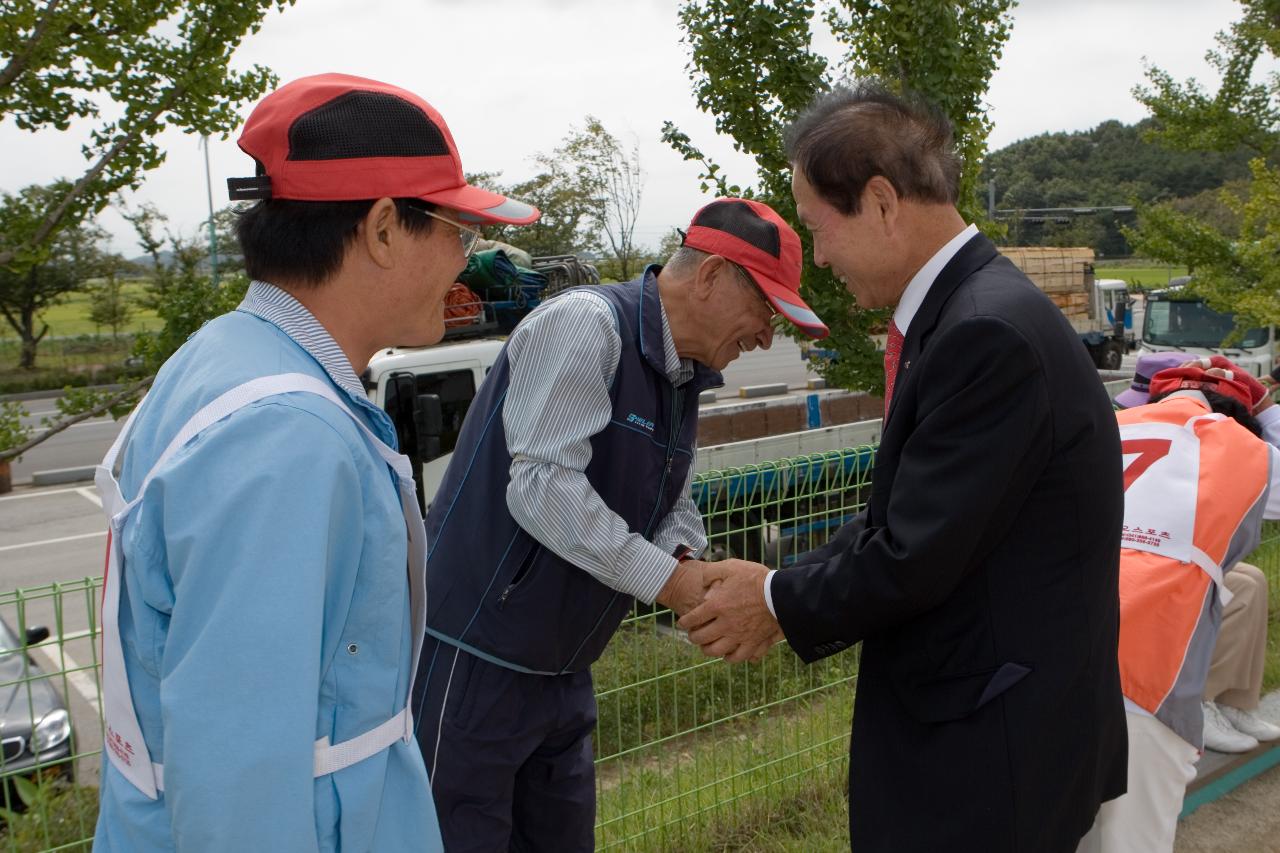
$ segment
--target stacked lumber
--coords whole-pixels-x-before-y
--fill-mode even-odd
[[[1013,262],[1043,291],[1050,297],[1069,320],[1087,320],[1091,309],[1094,251],[1089,247],[1070,248],[1048,247],[1003,247],[998,250]]]

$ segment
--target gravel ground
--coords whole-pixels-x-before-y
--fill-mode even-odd
[[[1201,807],[1180,823],[1173,848],[1176,853],[1280,853],[1280,766],[1272,768],[1226,795]]]

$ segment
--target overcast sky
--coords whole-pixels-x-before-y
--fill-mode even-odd
[[[702,203],[695,164],[685,163],[658,138],[664,120],[672,120],[726,168],[733,181],[748,185],[755,175],[749,160],[733,152],[729,140],[715,137],[712,118],[696,111],[685,66],[688,60],[676,19],[677,0],[297,0],[297,5],[267,19],[260,32],[247,38],[237,54],[237,65],[266,64],[284,81],[321,72],[343,72],[384,80],[415,90],[442,112],[457,142],[466,171],[500,171],[505,183],[531,176],[530,155],[549,150],[589,113],[622,139],[638,141],[646,180],[637,240],[655,246],[671,226],[683,226]],[[1042,132],[1086,129],[1110,118],[1132,123],[1146,115],[1130,91],[1143,80],[1143,57],[1182,80],[1191,75],[1214,87],[1217,80],[1203,58],[1216,33],[1240,17],[1240,6],[1232,0],[1025,0],[1015,9],[1012,33],[987,95],[993,127],[991,150]],[[204,162],[197,138],[170,130],[160,137],[168,159],[127,203],[153,202],[185,233],[195,232],[207,210]],[[11,192],[29,183],[79,176],[85,168],[79,149],[87,133],[23,133],[6,121],[0,125],[0,189]],[[229,140],[213,140],[210,149],[214,207],[227,204],[225,178],[252,174],[251,161]],[[140,254],[128,225],[110,210],[99,221],[112,233],[115,248],[130,256]],[[834,59],[839,51],[819,21],[817,47]]]

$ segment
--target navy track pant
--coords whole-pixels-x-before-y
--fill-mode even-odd
[[[596,721],[596,708],[590,671],[554,676],[524,674],[484,660],[427,636],[416,685],[415,718],[417,738],[425,760],[446,853],[509,851],[591,851],[594,847],[595,798],[592,735]]]

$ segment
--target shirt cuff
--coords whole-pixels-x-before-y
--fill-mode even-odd
[[[621,575],[615,588],[647,604],[652,604],[678,565],[676,558],[637,536],[623,548],[619,563],[626,567]]]
[[[776,621],[777,615],[774,606],[771,591],[771,584],[774,576],[778,570],[770,570],[766,576],[764,584],[764,597],[767,608]]]

